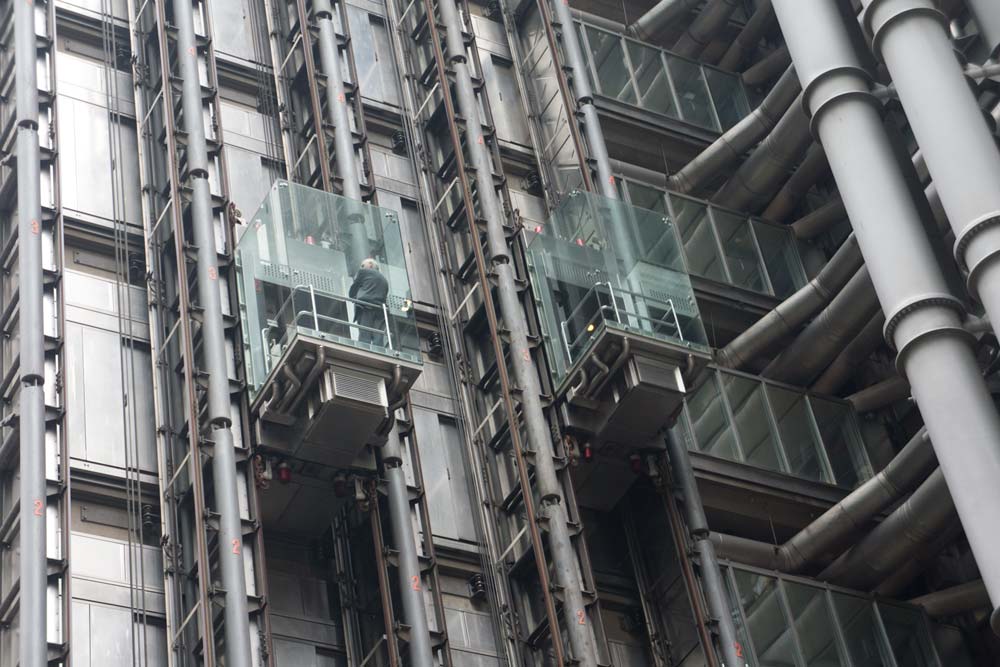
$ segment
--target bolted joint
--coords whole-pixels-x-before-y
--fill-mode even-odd
[[[948,23],[947,17],[936,8],[932,0],[862,0],[866,6],[863,12],[863,24],[867,33],[872,36],[872,51],[878,58],[882,60],[881,44],[887,32],[899,23],[920,16],[932,19],[940,23],[947,29]]]
[[[953,295],[944,293],[919,295],[903,302],[887,316],[883,331],[886,341],[897,350],[896,366],[901,376],[905,378],[906,357],[909,351],[916,343],[930,337],[949,336],[963,339],[972,344],[976,342],[974,336],[962,326],[965,314],[964,305]]]
[[[863,69],[851,62],[829,68],[819,74],[805,86],[802,99],[807,115],[811,115],[810,122],[810,132],[817,142],[822,143],[818,129],[823,114],[837,106],[841,102],[851,100],[862,100],[873,106],[881,114],[883,110],[882,105],[871,89],[872,81],[870,75]]]
[[[995,240],[1000,233],[1000,212],[990,212],[974,220],[965,226],[956,237],[954,248],[954,256],[959,267],[967,273],[967,285],[970,293],[973,297],[978,299],[978,283],[983,270],[990,263],[1000,254],[1000,244]]]

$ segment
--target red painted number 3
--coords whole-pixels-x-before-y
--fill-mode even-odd
[[[576,613],[578,624],[582,625],[586,625],[586,615],[584,610],[578,610]]]
[[[240,555],[241,551],[241,541],[238,539],[233,539],[231,543],[232,545],[232,553],[236,555]]]
[[[34,515],[39,517],[43,516],[43,508],[44,506],[42,500],[35,500],[33,503],[34,511]]]
[[[411,577],[411,586],[412,590],[417,591],[421,590],[420,580],[419,576],[415,575]]]

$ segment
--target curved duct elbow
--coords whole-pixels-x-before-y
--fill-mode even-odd
[[[723,348],[716,352],[716,361],[721,365],[733,368],[741,368],[791,334],[821,308],[830,302],[836,293],[842,289],[863,264],[862,256],[856,240],[852,233],[844,242],[818,275]]]
[[[701,0],[661,0],[635,22],[628,27],[629,32],[639,38],[648,40],[673,19],[692,9],[698,5]]]
[[[713,199],[714,202],[737,210],[756,211],[768,203],[787,178],[792,165],[798,161],[812,141],[809,119],[802,104],[800,95],[778,122],[775,128],[740,167]]]
[[[762,374],[767,377],[801,386],[809,383],[840,353],[845,345],[877,312],[879,305],[877,297],[866,267],[862,267],[848,282],[844,288],[830,303],[806,328],[783,353],[768,366]]]
[[[790,67],[757,108],[711,144],[682,169],[669,178],[669,188],[680,193],[689,193],[699,189],[727,166],[740,160],[745,153],[773,130],[782,116],[795,100],[801,89],[795,70]]]
[[[844,349],[821,375],[811,388],[815,392],[825,394],[834,394],[845,384],[849,381],[856,368],[866,361],[884,340],[883,329],[885,322],[884,314],[879,312]]]
[[[776,20],[773,10],[771,0],[761,0],[757,5],[756,9],[741,31],[730,45],[718,64],[721,69],[734,70],[738,68],[746,57],[753,52],[764,33]]]
[[[914,552],[931,540],[952,521],[956,518],[955,507],[945,481],[943,473],[939,467],[912,495],[883,522],[820,575],[821,579],[860,589],[868,589],[881,581]]]
[[[681,56],[690,57],[697,57],[713,38],[726,24],[733,13],[740,4],[739,0],[709,0],[695,19],[677,41],[672,50]]]

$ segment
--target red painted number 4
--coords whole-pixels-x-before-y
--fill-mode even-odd
[[[238,539],[233,539],[231,543],[232,545],[232,553],[236,555],[240,555],[241,551],[241,541]]]

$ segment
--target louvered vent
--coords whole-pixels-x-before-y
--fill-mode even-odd
[[[381,406],[385,405],[386,400],[383,393],[383,383],[381,378],[372,375],[364,376],[353,374],[345,371],[331,369],[329,372],[331,377],[333,391],[336,397]]]

